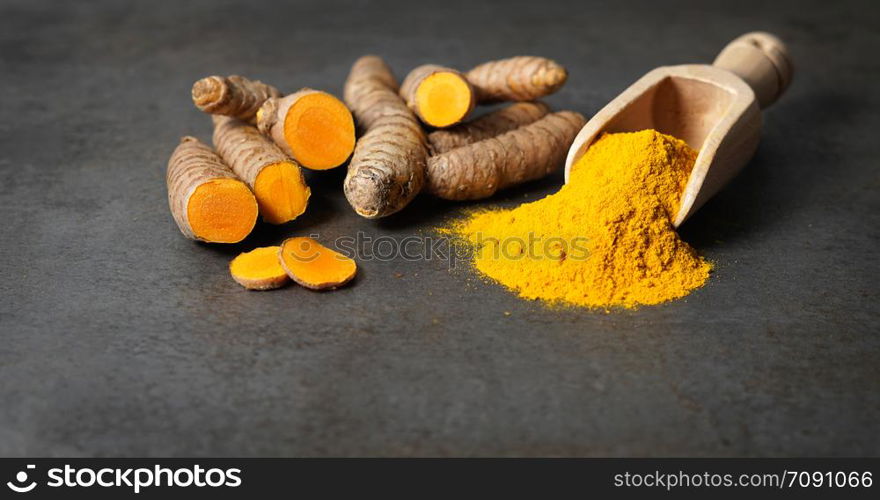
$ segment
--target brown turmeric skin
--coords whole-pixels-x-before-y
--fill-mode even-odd
[[[304,167],[315,170],[325,170],[340,166],[350,157],[355,145],[355,126],[351,112],[339,99],[326,92],[305,88],[297,92],[281,98],[271,98],[266,101],[257,113],[257,125],[260,131],[269,136],[289,155]]]
[[[549,107],[542,102],[522,102],[513,104],[470,121],[445,129],[429,133],[427,137],[430,155],[438,155],[454,149],[497,136],[533,122],[549,113]]]
[[[358,140],[344,183],[344,192],[350,204],[359,215],[368,218],[379,218],[395,213],[406,205],[417,195],[424,185],[427,150],[424,131],[418,120],[398,94],[398,86],[390,69],[381,58],[374,56],[364,56],[355,62],[345,84],[344,99],[353,112],[364,135]]]
[[[253,121],[259,108],[268,99],[274,97],[280,97],[281,93],[274,87],[260,82],[236,75],[227,77],[217,76],[206,77],[194,83],[192,90],[192,99],[197,108],[207,113],[234,117],[246,121]]]
[[[306,237],[295,237],[284,240],[278,253],[278,257],[283,268],[291,279],[304,287],[315,290],[325,290],[337,288],[349,282],[355,276],[357,267],[354,260],[322,245],[313,239]]]
[[[293,220],[305,211],[311,193],[299,166],[279,149],[273,142],[260,133],[255,127],[237,119],[215,115],[213,141],[218,153],[238,177],[242,180],[253,190],[263,220],[273,224],[280,224]]]
[[[475,105],[475,91],[464,75],[453,69],[435,65],[423,65],[412,70],[402,83],[400,90],[400,94],[412,111],[427,125],[440,128],[450,126],[460,122],[472,111]]]
[[[470,200],[486,198],[492,195],[498,190],[545,176],[562,165],[571,143],[586,121],[582,115],[567,110],[547,115],[529,124],[503,134],[429,158],[427,172],[427,185],[429,192],[441,198],[453,200]]]
[[[193,137],[183,137],[169,160],[166,177],[169,203],[174,219],[182,233],[189,238],[212,243],[236,243],[244,239],[252,230],[256,222],[258,208],[256,200],[248,186],[238,179],[233,172],[212,149]]]
[[[467,73],[467,79],[476,90],[478,103],[486,103],[504,101],[531,101],[556,92],[567,81],[567,72],[564,67],[549,59],[531,56],[519,56],[511,58],[488,62],[475,67]]]

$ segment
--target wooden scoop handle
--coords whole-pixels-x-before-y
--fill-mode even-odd
[[[743,35],[730,42],[719,54],[712,65],[732,72],[748,83],[755,93],[761,108],[766,108],[778,99],[790,84],[793,73],[793,69],[787,48],[783,42],[774,35],[763,32],[752,32]]]

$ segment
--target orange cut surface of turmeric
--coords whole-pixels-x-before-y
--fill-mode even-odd
[[[280,224],[294,219],[305,212],[311,192],[309,188],[304,184],[302,175],[298,166],[290,162],[281,162],[265,166],[257,176],[254,183],[254,191],[263,219],[271,224]]]
[[[288,146],[294,158],[305,167],[317,170],[334,168],[344,163],[352,153],[355,145],[355,129],[351,113],[343,103],[331,95],[321,92],[313,92],[302,96],[291,105],[284,120],[284,135]]]
[[[255,225],[258,209],[254,196],[245,184],[234,178],[219,178],[201,184],[194,191],[187,202],[187,217],[191,228],[197,238],[206,241],[221,243],[234,243],[243,240],[251,231]]]
[[[257,248],[252,251],[243,253],[234,258],[230,264],[230,273],[235,281],[250,290],[266,290],[278,288],[289,282],[289,278],[280,263],[278,255],[280,250],[279,246]]]
[[[289,277],[299,284],[307,288],[318,290],[338,288],[353,279],[356,273],[356,264],[354,260],[342,254],[324,246],[312,238],[306,237],[294,237],[286,240],[282,243],[279,254],[281,264]]]
[[[273,224],[281,224],[293,220],[305,211],[311,193],[298,164],[286,154],[271,140],[259,132],[254,126],[239,120],[223,116],[214,115],[213,120],[215,125],[213,140],[218,153],[239,179],[246,183],[254,192],[263,220]]]
[[[473,91],[465,79],[459,74],[448,72],[437,72],[423,79],[416,90],[416,97],[418,113],[426,123],[436,127],[446,127],[457,123],[464,119],[473,107]]]

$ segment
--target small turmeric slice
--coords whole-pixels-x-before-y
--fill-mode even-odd
[[[236,243],[244,239],[254,228],[258,212],[257,202],[252,192],[233,172],[212,149],[194,137],[186,136],[173,152],[168,164],[166,178],[170,208],[175,221],[183,234],[188,238],[213,243]]]
[[[487,103],[503,101],[531,101],[556,92],[567,81],[567,73],[566,69],[554,61],[546,58],[530,56],[519,56],[510,58],[488,62],[471,69],[466,75],[468,80],[477,92],[477,100],[481,103]]]
[[[451,126],[462,121],[473,109],[475,105],[475,91],[463,74],[453,69],[435,65],[423,65],[412,70],[402,83],[400,90],[400,94],[412,111],[427,125],[440,128]]]
[[[245,288],[251,290],[268,290],[278,288],[289,282],[289,278],[280,263],[278,256],[280,250],[280,246],[259,247],[249,252],[241,253],[230,262],[230,273],[233,279]]]
[[[342,101],[328,93],[310,89],[303,89],[295,93],[281,98],[271,98],[266,101],[257,113],[257,125],[260,131],[269,136],[288,154],[304,167],[315,170],[325,170],[341,166],[351,155],[355,145],[355,129],[354,120],[350,111]]]
[[[217,76],[210,76],[195,82],[192,88],[192,99],[197,108],[207,113],[234,117],[246,121],[253,121],[260,106],[268,99],[274,97],[280,97],[281,93],[273,86],[237,75],[227,77]]]
[[[307,288],[315,290],[335,289],[350,281],[356,274],[356,264],[354,260],[322,245],[312,238],[306,237],[292,237],[283,242],[277,255],[283,268],[289,277],[299,284]]]
[[[263,220],[273,224],[281,224],[295,219],[305,211],[311,193],[299,166],[279,149],[273,142],[264,136],[253,126],[236,119],[215,115],[213,141],[218,153],[230,166],[236,175],[251,187],[255,195]]]

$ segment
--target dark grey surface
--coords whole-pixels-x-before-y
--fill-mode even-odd
[[[322,1],[270,4],[211,2],[44,2],[3,0],[0,11],[0,290],[0,455],[880,455],[880,324],[877,301],[880,168],[877,149],[880,22],[873,2],[727,2],[710,9],[702,2],[614,2],[612,6],[549,2],[345,4]],[[307,85],[339,94],[351,61],[368,51],[384,55],[400,76],[416,64],[434,62],[465,68],[487,59],[524,53],[553,57],[570,68],[570,83],[549,103],[591,114],[641,75],[658,65],[710,61],[729,39],[756,28],[776,32],[789,43],[797,68],[794,86],[765,116],[763,143],[746,171],[683,228],[683,236],[718,266],[707,286],[681,301],[631,312],[562,311],[523,301],[463,270],[450,272],[445,261],[364,261],[354,286],[325,295],[294,287],[270,293],[245,292],[227,274],[228,261],[237,251],[316,231],[327,240],[361,231],[370,236],[426,235],[461,206],[421,198],[399,216],[373,223],[355,216],[341,195],[342,170],[309,175],[314,197],[307,215],[286,227],[264,227],[243,245],[225,249],[188,242],[178,232],[167,210],[164,171],[167,156],[183,133],[209,139],[209,121],[189,103],[189,85],[203,75],[240,73],[272,82],[289,91]],[[501,195],[494,203],[513,204],[554,191],[562,180],[560,176]]]

